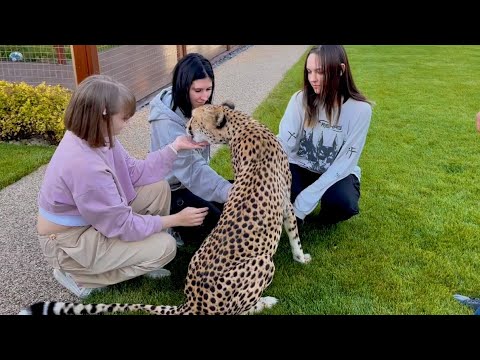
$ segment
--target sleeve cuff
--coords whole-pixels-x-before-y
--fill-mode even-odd
[[[228,184],[224,187],[223,202],[224,203],[228,200],[228,196],[229,192],[233,185],[232,183],[228,182]]]
[[[161,217],[159,215],[155,215],[157,216],[154,216],[155,226],[155,233],[158,233],[162,231],[163,229],[163,223]]]
[[[299,219],[304,220],[306,216],[306,214],[300,211],[294,206],[293,207],[294,213],[296,217],[301,218]]]
[[[171,145],[173,144],[170,144],[166,145],[176,154],[178,154],[178,151]]]

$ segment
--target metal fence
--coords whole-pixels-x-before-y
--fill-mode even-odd
[[[98,55],[98,72],[108,75],[121,82],[134,91],[136,97],[139,103],[144,102],[164,87],[170,84],[173,69],[177,61],[187,53],[196,52],[200,53],[210,60],[235,49],[240,45],[96,45],[96,51]],[[68,45],[0,45],[0,80],[5,80],[11,82],[24,82],[31,85],[37,85],[43,82],[50,85],[60,85],[73,90],[76,86],[78,81],[78,61],[72,53],[72,46]]]

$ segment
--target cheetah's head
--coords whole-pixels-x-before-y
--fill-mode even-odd
[[[229,109],[234,110],[234,104],[225,102],[221,105],[212,105],[210,104],[201,106],[193,110],[192,115],[186,126],[187,130],[187,134],[192,136],[194,141],[199,142],[206,141],[212,144],[228,144],[232,134],[229,130],[228,121],[228,117],[226,113]]]

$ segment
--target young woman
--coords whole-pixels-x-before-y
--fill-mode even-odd
[[[199,53],[189,53],[176,64],[173,74],[172,86],[161,91],[151,102],[149,119],[151,131],[151,151],[163,149],[174,139],[178,136],[186,133],[186,124],[191,115],[193,109],[212,101],[215,84],[213,69],[210,62]],[[181,227],[176,228],[181,238],[179,245],[185,240],[199,243],[206,237],[217,223],[232,184],[221,176],[209,166],[210,154],[210,147],[207,146],[201,150],[186,150],[179,153],[167,178],[172,190],[172,204],[171,213],[176,213],[188,206],[203,207],[208,207],[208,214],[202,226],[189,228]]]
[[[167,275],[163,268],[176,254],[175,239],[164,230],[174,226],[199,226],[205,218],[207,209],[187,208],[174,215],[169,215],[171,198],[169,184],[163,179],[170,171],[179,151],[203,148],[205,144],[195,143],[186,136],[178,136],[167,146],[161,150],[149,153],[145,160],[136,160],[129,155],[115,136],[119,134],[136,111],[136,101],[132,92],[123,85],[106,76],[94,75],[81,82],[73,95],[67,108],[64,121],[67,130],[48,165],[38,198],[39,211],[37,228],[41,247],[47,260],[54,269],[54,278],[76,295],[82,298],[90,294],[92,290],[145,274],[154,277]]]
[[[360,182],[360,169],[357,164],[364,146],[372,114],[371,105],[356,87],[344,47],[339,45],[323,45],[314,47],[309,51],[304,68],[304,81],[303,90],[296,92],[291,98],[279,126],[279,138],[288,155],[292,174],[292,185],[291,198],[295,213],[301,223],[321,202],[321,207],[318,217],[313,220],[321,224],[332,224],[348,219],[359,212]]]

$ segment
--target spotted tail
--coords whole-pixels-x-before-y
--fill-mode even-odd
[[[187,313],[185,306],[143,305],[145,304],[122,304],[118,303],[104,304],[88,304],[65,302],[46,301],[44,302],[38,302],[27,307],[21,310],[18,315],[84,315],[121,312],[134,311],[144,311],[151,314],[158,315],[178,315]]]

